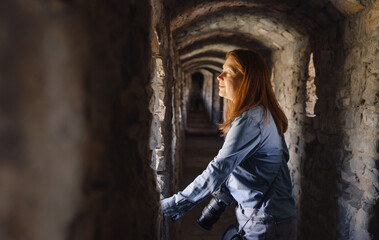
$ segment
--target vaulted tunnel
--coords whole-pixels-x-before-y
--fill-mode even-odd
[[[348,192],[348,198],[342,193],[344,188],[364,187],[359,179],[371,179],[373,185],[378,186],[377,178],[373,179],[363,173],[358,173],[345,165],[344,161],[349,161],[352,165],[358,159],[345,156],[353,152],[362,157],[359,147],[350,144],[358,140],[354,136],[354,131],[366,131],[370,126],[361,126],[356,130],[352,130],[347,125],[346,115],[349,111],[347,105],[359,107],[364,112],[367,106],[361,106],[359,102],[354,102],[349,96],[355,92],[349,85],[356,81],[350,78],[348,73],[353,65],[348,57],[354,47],[351,38],[354,31],[349,24],[356,21],[367,5],[355,2],[345,3],[331,1],[208,1],[196,3],[181,1],[177,3],[168,3],[166,11],[170,13],[168,20],[174,48],[179,59],[180,70],[184,76],[181,81],[188,82],[192,73],[202,71],[213,85],[217,85],[216,77],[221,71],[225,56],[228,51],[239,48],[251,49],[260,53],[267,61],[272,72],[272,81],[276,95],[289,120],[289,130],[285,133],[291,154],[290,169],[298,211],[300,239],[345,238],[357,239],[369,237],[373,233],[366,232],[360,227],[370,225],[352,217],[359,212],[369,219],[372,214],[371,210],[363,212],[352,202],[352,198],[359,199],[360,205],[375,207],[377,196],[377,190],[371,192],[369,197],[355,191]],[[210,87],[205,84],[203,98],[209,118],[215,126],[216,121],[212,121],[212,114],[217,108],[212,108],[220,99],[211,95],[217,92],[217,87]],[[371,152],[375,155],[375,137],[371,134]],[[346,180],[349,186],[345,185]]]
[[[219,97],[217,79],[228,51],[239,48],[256,50],[265,58],[271,71],[271,80],[276,96],[289,121],[289,128],[285,135],[290,151],[289,165],[296,202],[298,223],[298,239],[378,239],[379,210],[378,134],[379,90],[379,2],[375,0],[284,0],[221,0],[191,1],[187,0],[93,1],[44,1],[28,2],[18,0],[0,3],[0,133],[0,239],[8,240],[81,239],[218,239],[224,228],[234,217],[231,207],[212,232],[203,231],[195,222],[196,210],[175,223],[163,216],[159,199],[170,196],[180,190],[210,162],[223,142],[217,131],[226,101]],[[199,95],[202,100],[199,108],[195,100]],[[202,81],[194,80],[201,75]]]

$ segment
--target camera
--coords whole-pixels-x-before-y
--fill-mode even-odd
[[[209,203],[203,210],[201,216],[197,218],[197,223],[202,227],[207,230],[211,230],[214,223],[216,223],[223,213],[227,207],[233,203],[234,199],[225,186],[223,184],[223,186],[219,188],[216,192],[212,193],[213,197]]]

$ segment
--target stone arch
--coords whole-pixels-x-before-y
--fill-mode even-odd
[[[290,165],[299,212],[299,239],[378,239],[378,158],[379,150],[378,131],[379,1],[371,0],[253,0],[214,0],[194,1],[188,0],[94,1],[15,1],[0,1],[0,121],[0,184],[2,191],[0,198],[0,235],[1,239],[132,239],[173,239],[181,223],[173,224],[161,214],[159,199],[177,192],[180,176],[182,147],[184,143],[190,74],[195,71],[205,71],[214,79],[221,70],[224,54],[232,48],[251,48],[261,53],[271,65],[276,94],[289,119],[290,127],[286,135],[292,156]],[[314,118],[305,118],[306,84],[309,56],[313,51],[318,101],[316,105]],[[162,157],[162,165],[151,164],[152,152],[161,144],[165,148],[154,157]],[[151,132],[151,121],[159,123],[161,130],[153,143]],[[157,65],[163,69],[159,83],[163,94],[159,95]],[[163,103],[159,117],[155,103]],[[155,189],[157,182],[161,184],[159,194]],[[211,111],[214,119],[216,114],[214,104]]]
[[[338,154],[343,151],[341,145],[326,146],[325,138],[316,126],[310,130],[310,126],[324,122],[330,127],[321,130],[330,131],[334,126],[334,138],[338,138],[339,134],[335,132],[337,123],[343,118],[345,113],[338,113],[335,118],[331,118],[332,111],[324,108],[328,102],[336,99],[327,92],[326,88],[331,88],[338,91],[339,87],[331,86],[327,81],[331,76],[341,80],[342,75],[334,72],[329,67],[333,65],[331,58],[338,61],[333,64],[338,68],[342,68],[345,64],[340,55],[344,52],[343,47],[337,48],[337,44],[344,45],[343,30],[337,26],[342,21],[363,9],[361,4],[342,4],[335,1],[328,3],[323,3],[315,1],[302,2],[298,1],[290,2],[282,2],[270,1],[250,3],[246,1],[209,1],[196,4],[184,4],[175,7],[175,13],[171,22],[171,28],[175,42],[179,48],[179,55],[188,62],[191,60],[191,67],[185,69],[201,69],[202,63],[195,63],[198,58],[205,64],[205,57],[217,56],[215,49],[211,46],[213,42],[220,47],[216,50],[224,48],[224,52],[237,45],[226,39],[236,35],[244,36],[262,44],[264,49],[269,49],[273,72],[276,93],[290,121],[290,128],[287,135],[293,159],[291,165],[299,207],[304,218],[312,209],[303,205],[311,195],[308,191],[301,197],[300,193],[305,189],[309,189],[311,183],[318,190],[325,188],[325,184],[317,183],[308,172],[309,165],[314,165],[321,169],[323,164],[327,163],[321,158],[328,158],[330,154],[338,159],[345,158]],[[308,71],[308,61],[310,52],[315,50],[316,71],[322,72],[322,80],[317,86],[322,96],[321,106],[316,107],[316,111],[322,112],[321,118],[310,121],[305,118],[306,86],[304,80]],[[331,164],[332,172],[322,171],[316,176],[329,175],[338,176],[337,170],[340,166]],[[336,200],[327,200],[323,203],[331,206],[330,210],[336,212],[339,208]],[[338,220],[327,226],[323,226],[330,234],[337,228]],[[324,196],[331,199],[331,192],[338,190],[331,184]],[[348,106],[348,99],[344,99],[341,103]],[[328,180],[337,184],[337,177]],[[326,216],[332,216],[334,213],[322,213]],[[304,180],[300,181],[300,176],[306,174]],[[310,234],[306,230],[300,234]],[[339,128],[340,133],[347,131]],[[316,35],[318,46],[314,41]],[[308,221],[308,226],[314,225]],[[313,148],[316,144],[320,148]],[[290,11],[292,16],[287,17]],[[210,45],[207,49],[205,44]],[[316,232],[311,231],[311,235]],[[326,60],[327,64],[322,62]]]

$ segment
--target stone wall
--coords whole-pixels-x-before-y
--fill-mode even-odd
[[[88,1],[82,8],[83,20],[88,38],[88,53],[84,78],[86,105],[85,111],[88,134],[88,142],[84,161],[85,177],[82,186],[83,195],[80,209],[70,227],[69,239],[139,239],[148,238],[153,239],[157,237],[157,225],[156,220],[158,213],[159,199],[156,191],[153,173],[150,167],[151,152],[148,147],[149,128],[152,116],[148,109],[149,100],[152,92],[149,87],[150,82],[151,50],[149,39],[150,33],[151,11],[149,1],[127,2]],[[152,216],[148,218],[141,218],[141,216]],[[150,199],[142,202],[141,199]]]
[[[148,108],[151,93],[149,89],[151,48],[149,43],[150,13],[149,1],[136,2],[96,1],[8,1],[0,3],[0,60],[0,94],[1,98],[0,109],[2,117],[0,124],[0,184],[2,191],[0,198],[0,238],[5,240],[28,239],[33,240],[50,239],[54,240],[67,239],[157,239],[157,221],[159,202],[153,172],[150,167],[151,154],[148,148],[149,129],[151,118]]]
[[[379,196],[378,162],[379,156],[378,118],[379,108],[379,23],[378,19],[379,13],[379,2],[377,1],[362,12],[351,18],[340,26],[342,33],[343,54],[345,61],[343,68],[339,69],[343,74],[344,80],[336,92],[335,105],[340,116],[345,120],[340,122],[342,130],[342,144],[341,149],[343,157],[340,157],[336,167],[340,172],[337,186],[339,191],[338,205],[340,210],[337,215],[339,238],[344,239],[375,239],[379,238],[377,225],[378,213],[377,209]]]
[[[302,231],[300,237],[311,236],[315,239],[327,238],[342,239],[374,239],[378,238],[377,226],[377,212],[378,190],[379,186],[378,181],[377,161],[378,157],[377,141],[378,137],[378,77],[375,62],[378,57],[378,22],[371,17],[378,16],[378,4],[374,4],[364,11],[320,32],[314,36],[313,45],[316,74],[316,83],[318,99],[315,110],[316,117],[303,127],[306,138],[306,158],[302,164],[302,187],[303,191],[301,205]]]
[[[272,53],[272,58],[267,62],[272,62],[273,70],[272,70],[275,93],[280,105],[282,108],[288,119],[288,129],[285,134],[285,138],[287,143],[290,155],[290,161],[288,163],[293,184],[293,194],[299,209],[299,203],[302,192],[301,187],[301,169],[300,169],[302,160],[305,156],[303,128],[304,122],[309,121],[305,116],[306,84],[305,85],[307,70],[307,61],[309,57],[309,45],[308,38],[304,36],[301,41],[292,42],[283,47],[283,48]]]
[[[184,138],[184,127],[183,114],[185,102],[183,100],[186,85],[182,78],[182,73],[179,61],[174,44],[171,40],[171,33],[169,28],[168,15],[161,1],[151,1],[153,9],[152,17],[151,40],[153,52],[153,66],[151,84],[153,91],[153,96],[150,102],[150,110],[153,115],[153,121],[151,127],[150,148],[153,152],[151,161],[151,165],[155,172],[157,184],[157,190],[160,194],[160,199],[166,198],[177,192],[179,184],[179,178],[181,170],[181,157]],[[180,228],[177,223],[175,229],[172,228],[172,222],[169,218],[165,218],[160,210],[157,220],[159,228],[157,239],[170,239],[175,238],[176,230]]]
[[[86,56],[84,26],[78,16],[72,12],[72,7],[66,4],[58,5],[17,1],[6,2],[2,1],[0,5],[0,116],[0,185],[1,189],[0,200],[0,240],[23,239],[37,240],[42,239],[65,239],[71,222],[80,204],[82,171],[84,160],[83,156],[87,153],[85,148],[86,132],[84,105],[83,79]]]
[[[379,178],[378,165],[379,153],[378,126],[379,78],[379,2],[372,0],[356,2],[331,1],[327,3],[308,1],[296,6],[289,1],[277,4],[273,2],[223,1],[196,3],[183,1],[182,15],[175,16],[175,1],[158,0],[124,1],[25,1],[0,2],[0,163],[0,239],[9,240],[28,239],[32,240],[51,239],[173,239],[181,224],[172,225],[159,209],[159,199],[176,193],[179,180],[192,72],[200,69],[205,77],[203,95],[210,118],[216,123],[227,101],[218,97],[216,74],[224,60],[225,52],[236,47],[249,48],[253,46],[265,57],[272,69],[276,95],[289,121],[288,131],[285,135],[291,155],[290,168],[299,215],[299,239],[379,239]],[[309,106],[311,90],[316,92],[317,100],[313,115]],[[308,68],[313,53],[315,72]]]

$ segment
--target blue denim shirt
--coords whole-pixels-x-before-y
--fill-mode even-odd
[[[236,201],[244,207],[249,208],[254,208],[258,203],[268,189],[277,174],[278,176],[262,205],[260,210],[267,214],[277,218],[287,218],[295,215],[295,204],[292,194],[292,185],[287,164],[289,157],[288,150],[284,138],[279,135],[275,122],[268,110],[265,118],[263,107],[259,106],[247,110],[233,121],[227,134],[223,145],[217,156],[212,160],[204,171],[191,183],[182,191],[172,196],[161,201],[164,214],[170,217],[175,221],[181,217],[189,210],[216,190],[226,181],[226,186]]]

